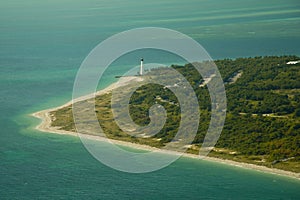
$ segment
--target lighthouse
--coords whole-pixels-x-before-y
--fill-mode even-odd
[[[142,76],[143,74],[143,58],[141,58],[140,63],[140,70],[139,75]]]

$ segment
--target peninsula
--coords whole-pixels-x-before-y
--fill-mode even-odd
[[[227,95],[227,117],[221,137],[209,156],[204,159],[281,175],[289,176],[300,179],[300,63],[290,64],[291,61],[300,60],[298,56],[263,57],[216,60],[215,63],[218,67],[224,81]],[[113,84],[97,93],[80,99],[80,101],[87,101],[95,96],[95,111],[99,122],[107,137],[111,139],[114,143],[140,149],[151,150],[160,148],[172,140],[178,129],[180,109],[176,98],[169,89],[155,84],[147,84],[141,87],[132,95],[129,107],[131,116],[135,123],[141,126],[150,124],[149,109],[154,103],[158,103],[166,109],[168,118],[162,130],[154,136],[148,137],[133,137],[123,132],[114,121],[110,105],[111,93],[115,88],[128,88],[133,82],[143,82],[147,77],[147,73],[145,77],[122,77],[119,82]],[[196,158],[206,133],[210,117],[210,97],[206,85],[213,77],[201,77],[190,63],[183,66],[171,65],[171,67],[183,75],[192,86],[199,100],[201,115],[201,119],[196,137],[184,155],[192,158]],[[42,119],[42,123],[36,127],[39,131],[63,134],[77,135],[72,112],[72,101],[59,107],[34,113],[33,116]],[[168,70],[168,68],[159,68],[149,71],[148,73],[161,73]],[[98,135],[85,135],[88,137],[102,140]]]

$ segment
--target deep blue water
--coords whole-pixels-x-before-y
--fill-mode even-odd
[[[171,1],[103,0],[50,0],[12,0],[0,2],[0,165],[0,199],[84,199],[219,199],[297,199],[300,195],[300,182],[292,179],[219,164],[182,158],[163,170],[146,174],[129,174],[116,171],[101,164],[92,157],[77,138],[47,133],[42,133],[33,129],[40,121],[29,116],[32,112],[60,105],[71,99],[73,83],[81,62],[97,44],[113,34],[133,28],[148,26],[155,26],[169,28],[185,33],[202,44],[214,59],[245,56],[295,54],[300,56],[300,3],[296,0],[250,1],[242,0],[215,0],[209,1],[195,0],[183,1],[175,0]],[[115,67],[104,78],[102,88],[114,81],[113,76],[122,72],[124,68]],[[172,63],[172,57],[156,58],[163,63]]]

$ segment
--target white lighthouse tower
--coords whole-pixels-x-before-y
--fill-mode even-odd
[[[140,66],[140,70],[139,75],[142,76],[143,74],[143,58],[141,58],[140,62],[141,60]]]

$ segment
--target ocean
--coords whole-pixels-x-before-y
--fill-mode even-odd
[[[300,2],[296,0],[251,0],[214,0],[210,1],[200,0],[145,1],[129,0],[50,0],[11,0],[0,2],[0,166],[0,199],[298,199],[300,195],[300,182],[294,179],[206,161],[182,158],[165,168],[154,172],[143,174],[132,174],[120,172],[103,165],[92,157],[83,146],[78,138],[39,132],[33,128],[41,121],[30,116],[33,112],[61,105],[71,99],[74,80],[81,63],[91,50],[102,41],[115,34],[132,28],[147,27],[163,27],[179,31],[198,41],[214,59],[287,54],[300,55]],[[124,72],[126,68],[118,63],[106,73],[99,87],[103,88],[115,81],[114,76]],[[172,56],[155,56],[160,63],[169,64],[175,61]],[[124,65],[128,66],[135,64],[130,60]],[[151,57],[151,52],[145,56]]]

